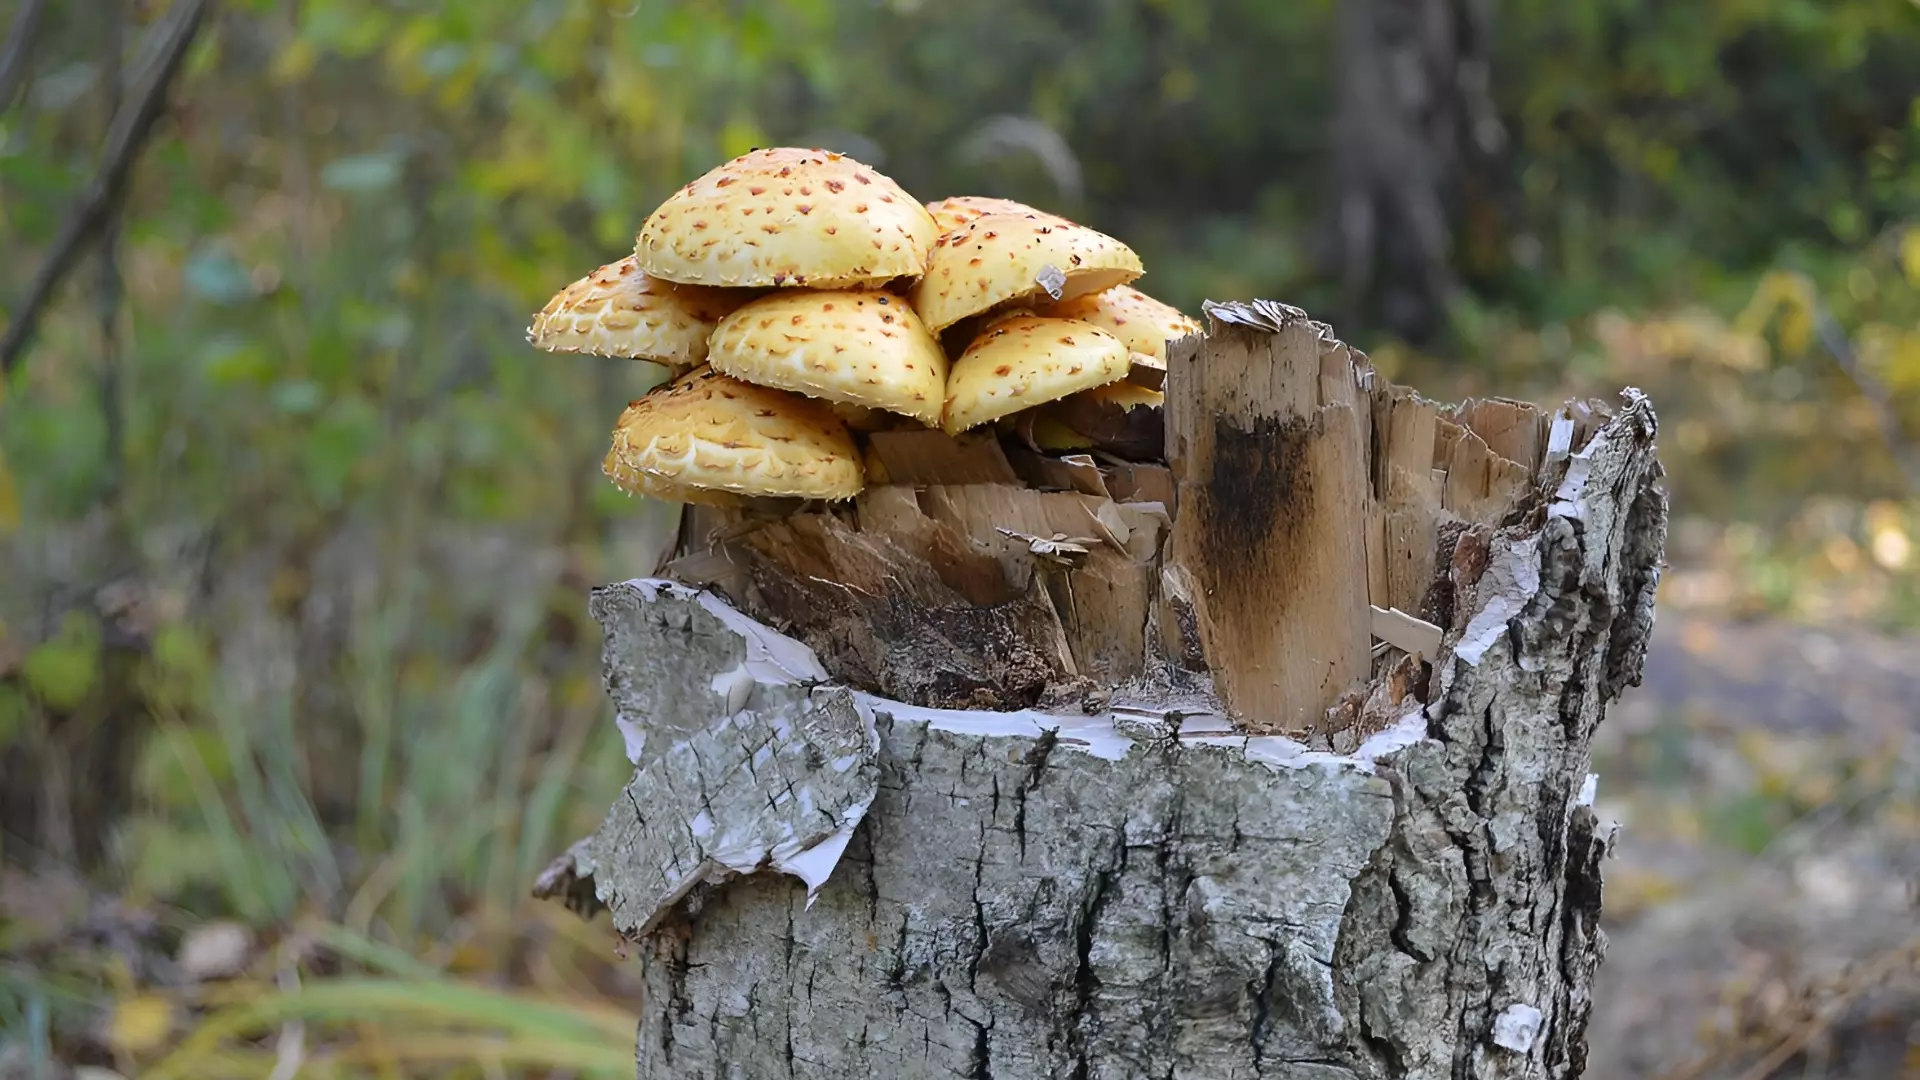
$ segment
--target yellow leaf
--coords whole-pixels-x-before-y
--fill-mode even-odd
[[[451,108],[461,108],[471,101],[481,71],[476,65],[464,64],[460,68],[446,76],[441,80],[436,97],[442,105]]]
[[[651,141],[660,105],[660,96],[647,70],[642,65],[630,62],[625,53],[609,54],[607,69],[599,81],[598,96],[603,106],[623,119],[626,130],[633,132],[647,132]]]
[[[1776,270],[1764,276],[1758,284],[1748,304],[1733,321],[1737,330],[1752,334],[1762,333],[1782,302],[1788,289],[1787,277]]]
[[[1804,354],[1812,343],[1814,328],[1814,323],[1811,310],[1805,304],[1791,304],[1785,306],[1778,325],[1782,351],[1791,357]]]
[[[176,1007],[171,999],[159,994],[144,994],[121,999],[114,1007],[105,1032],[106,1041],[116,1050],[129,1055],[138,1056],[154,1051],[165,1045],[173,1031]]]
[[[282,85],[294,83],[305,79],[316,66],[319,55],[318,47],[309,39],[297,37],[287,43],[273,59],[269,72],[270,81]]]
[[[1907,227],[1903,232],[1900,244],[1900,259],[1903,271],[1909,283],[1916,288],[1920,288],[1920,224],[1914,224]]]
[[[409,20],[398,33],[389,38],[387,43],[386,58],[390,70],[405,76],[415,76],[413,90],[420,86],[418,66],[420,60],[431,46],[441,37],[436,15],[417,17]]]

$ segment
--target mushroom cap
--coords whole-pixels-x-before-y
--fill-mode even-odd
[[[948,381],[943,427],[950,436],[1015,412],[1123,379],[1130,369],[1129,353],[1116,337],[1097,327],[1081,321],[1031,316],[1017,316],[999,321],[983,333],[954,361]]]
[[[1057,216],[1011,199],[985,196],[951,196],[947,198],[927,203],[926,207],[934,219],[942,236],[987,214],[1015,213],[1052,217]]]
[[[1163,455],[1165,443],[1163,393],[1123,379],[1106,385],[1079,392],[1045,406],[1037,412],[1087,440],[1091,446],[1130,460],[1155,460]]]
[[[637,236],[635,252],[643,271],[668,281],[715,286],[801,286],[833,288],[873,285],[922,274],[939,231],[927,209],[894,181],[855,159],[830,151],[781,147],[751,151],[703,174],[669,197],[647,218]]]
[[[1129,412],[1141,408],[1159,408],[1164,406],[1164,392],[1137,385],[1129,381],[1121,380],[1081,392],[1077,396],[1091,402]]]
[[[716,371],[746,381],[840,403],[888,410],[939,426],[949,363],[938,341],[903,298],[885,292],[778,290],[745,305],[721,321],[711,338],[709,360]]]
[[[1130,282],[1144,273],[1139,256],[1125,244],[1096,230],[1045,214],[986,214],[939,238],[924,276],[913,285],[909,298],[930,329],[937,332],[961,319],[1008,303],[1030,299],[1063,300]],[[1051,295],[1046,282],[1050,277],[1059,288],[1059,296]]]
[[[851,432],[870,432],[890,429],[892,425],[893,416],[885,411],[845,402],[827,401],[830,410],[846,424]]]
[[[749,495],[841,499],[858,494],[865,487],[860,455],[847,428],[824,404],[784,391],[745,383],[702,367],[631,402],[619,418],[603,470],[617,483],[631,471],[680,486]]]
[[[1165,370],[1167,342],[1203,331],[1202,324],[1179,310],[1128,285],[1121,285],[1052,304],[1042,309],[1043,313],[1055,317],[1079,319],[1100,327],[1115,335],[1148,366]]]
[[[703,361],[712,331],[721,319],[752,295],[741,291],[677,284],[648,276],[632,255],[599,268],[558,292],[532,319],[527,331],[529,343],[544,351],[651,360],[681,370]]]
[[[665,501],[731,508],[743,505],[746,498],[731,492],[685,485],[641,471],[622,460],[620,445],[616,442],[610,449],[603,460],[602,469],[615,485],[630,495],[642,495]]]

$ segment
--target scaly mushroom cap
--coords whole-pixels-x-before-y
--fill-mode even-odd
[[[1058,217],[1028,205],[1005,198],[981,196],[953,196],[925,204],[934,219],[941,235],[949,233],[983,216],[1003,213],[1032,214],[1045,217]]]
[[[853,159],[834,152],[783,147],[756,150],[709,171],[670,196],[645,220],[634,249],[642,269],[656,277],[679,283],[719,286],[801,286],[824,288],[871,286],[923,273],[938,230],[926,208],[886,176]]]
[[[714,370],[747,382],[792,391],[833,402],[889,410],[938,427],[949,365],[938,341],[903,298],[883,292],[780,290],[744,305],[721,322],[711,338],[709,357]]]
[[[712,331],[722,318],[752,296],[746,292],[670,283],[644,274],[633,255],[599,268],[558,292],[532,320],[527,332],[529,343],[545,351],[652,360],[678,370],[692,367],[704,360]]]
[[[679,486],[748,495],[841,499],[858,494],[865,486],[859,453],[844,423],[823,404],[792,393],[745,383],[703,367],[630,403],[613,432],[610,451],[602,470],[616,482],[635,472]]]
[[[746,499],[731,492],[683,485],[641,471],[622,461],[620,445],[617,440],[603,460],[603,472],[622,490],[631,495],[642,495],[665,501],[731,508],[743,505]]]
[[[1204,330],[1201,323],[1175,308],[1128,285],[1121,285],[1047,306],[1042,312],[1050,316],[1083,320],[1114,334],[1133,352],[1141,355],[1146,366],[1166,370],[1166,343]]]
[[[1130,282],[1144,273],[1140,258],[1127,245],[1096,230],[1045,214],[986,214],[939,238],[925,274],[911,289],[910,300],[929,328],[936,333],[959,320],[1010,302],[1026,300],[1064,300]]]
[[[1129,353],[1117,338],[1086,322],[1023,315],[998,321],[978,337],[953,364],[948,382],[943,427],[951,436],[1015,412],[1123,379],[1129,370]]]

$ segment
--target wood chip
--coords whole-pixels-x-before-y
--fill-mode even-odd
[[[1397,609],[1370,606],[1372,636],[1404,652],[1421,656],[1429,660],[1437,659],[1443,636],[1442,628]]]

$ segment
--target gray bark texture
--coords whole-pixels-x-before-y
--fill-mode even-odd
[[[554,865],[539,888],[582,907],[607,906],[617,928],[639,940],[646,985],[636,1056],[640,1078],[978,1078],[996,1080],[1179,1078],[1574,1078],[1584,1070],[1591,980],[1602,953],[1600,864],[1612,840],[1593,812],[1588,743],[1607,703],[1639,679],[1667,519],[1651,407],[1631,390],[1610,414],[1558,425],[1534,498],[1498,524],[1461,524],[1441,531],[1428,613],[1446,632],[1422,699],[1348,755],[1278,736],[1237,735],[1206,699],[1089,701],[1086,713],[976,712],[912,706],[832,683],[807,647],[741,614],[712,593],[650,578],[596,589],[592,609],[606,630],[605,671],[638,772],[599,830]]]

